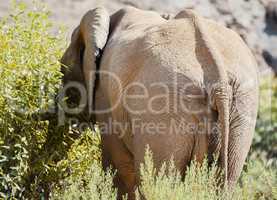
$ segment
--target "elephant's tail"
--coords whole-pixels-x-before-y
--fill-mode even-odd
[[[230,107],[229,102],[231,95],[228,78],[225,66],[221,55],[216,47],[215,43],[209,34],[210,32],[207,28],[206,21],[192,11],[188,11],[195,25],[195,29],[198,41],[196,41],[202,45],[198,45],[199,50],[204,58],[204,63],[202,67],[204,72],[204,81],[209,95],[212,108],[218,111],[218,118],[220,127],[221,139],[221,145],[219,157],[220,164],[223,172],[224,180],[224,184],[227,184],[228,180],[228,151],[229,129],[229,123]]]
[[[216,88],[212,88],[213,91],[211,95],[212,99],[210,100],[213,102],[212,105],[218,112],[218,120],[220,128],[217,132],[222,134],[221,135],[221,146],[220,150],[219,159],[223,172],[224,180],[224,184],[228,184],[228,153],[229,133],[229,126],[230,128],[229,119],[230,114],[229,107],[229,98],[228,89],[226,85],[224,84],[225,85],[220,85]]]

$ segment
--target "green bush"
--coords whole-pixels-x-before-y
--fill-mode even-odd
[[[116,200],[117,196],[117,192],[113,185],[113,173],[109,171],[105,173],[102,169],[100,158],[101,153],[100,150],[100,134],[96,133],[92,134],[91,130],[86,130],[79,139],[76,140],[71,147],[68,152],[67,159],[60,161],[57,165],[68,171],[66,179],[61,179],[59,185],[58,183],[51,193],[52,199],[73,199],[71,200],[80,199],[105,200]]]
[[[53,194],[52,199],[57,199],[73,200],[77,199],[92,200],[117,200],[117,191],[113,185],[113,179],[114,175],[111,171],[105,172],[103,171],[101,166],[96,162],[94,161],[90,167],[90,168],[86,170],[82,177],[79,176],[75,177],[70,176],[64,180],[64,187],[62,190],[56,191]]]
[[[23,3],[18,4],[14,1],[10,15],[0,21],[0,140],[0,198],[31,199],[47,198],[51,195],[67,189],[73,179],[77,183],[86,181],[81,178],[94,175],[98,180],[87,181],[89,191],[93,192],[93,184],[100,184],[102,175],[100,169],[100,139],[99,134],[88,130],[81,133],[68,125],[58,126],[56,120],[48,121],[38,121],[33,114],[46,110],[54,106],[55,96],[61,84],[60,59],[66,47],[64,31],[52,25],[49,19],[50,13],[44,5],[36,1],[30,9]],[[115,190],[111,189],[109,194],[103,190],[102,200],[109,196],[114,200]],[[111,174],[107,174],[102,181],[107,182],[111,180]],[[70,186],[68,190],[72,190],[74,186]]]
[[[252,156],[255,157],[263,158],[271,162],[274,162],[277,166],[277,142],[276,144],[277,138],[277,78],[273,76],[264,77],[261,81],[260,92],[260,99],[259,114],[256,127],[256,131],[253,142],[252,147]]]
[[[182,182],[182,177],[175,167],[172,159],[170,163],[166,163],[162,166],[160,170],[155,169],[153,164],[152,155],[149,150],[146,150],[145,163],[141,167],[140,171],[141,179],[141,184],[137,192],[136,196],[139,197],[139,192],[148,200],[167,200],[169,199],[174,200],[209,199],[218,199],[218,193],[221,189],[217,186],[218,181],[216,177],[218,173],[216,167],[214,166],[209,169],[206,160],[201,168],[197,163],[193,162],[190,167],[186,171],[186,178]]]
[[[144,199],[149,200],[209,200],[266,200],[277,199],[277,169],[266,165],[262,162],[257,160],[248,163],[245,170],[242,175],[239,182],[234,188],[232,192],[218,186],[218,169],[216,165],[208,167],[207,159],[201,165],[193,161],[190,166],[186,170],[186,175],[184,180],[174,165],[173,158],[169,163],[165,163],[158,171],[154,166],[151,152],[147,149],[144,164],[141,164],[140,174],[141,182],[136,192],[136,199],[140,200]],[[69,177],[64,180],[64,188],[54,191],[51,199],[60,199],[75,200],[73,199],[109,200],[116,199],[116,189],[114,189],[112,182],[113,173],[110,171],[104,173],[98,163],[93,162],[90,168],[87,169],[83,176]]]
[[[49,13],[42,4],[35,3],[34,9],[27,9],[25,4],[20,3],[16,6],[16,2],[14,1],[11,13],[8,17],[1,19],[0,24],[0,135],[0,196],[4,198],[26,198],[30,195],[34,198],[42,194],[48,181],[56,179],[55,176],[49,178],[49,173],[54,170],[52,166],[58,159],[64,155],[62,149],[66,149],[65,145],[61,145],[67,136],[65,130],[68,127],[62,127],[50,126],[48,121],[39,121],[32,118],[34,113],[47,109],[53,105],[56,92],[60,85],[61,74],[59,71],[60,65],[59,60],[64,51],[65,43],[63,31],[52,26],[48,19]]]
[[[145,162],[141,167],[141,185],[140,185],[136,195],[138,200],[142,199],[139,194],[140,194],[148,200],[195,200],[246,200],[277,199],[277,172],[276,168],[266,167],[265,164],[259,161],[250,162],[243,173],[239,183],[234,188],[233,192],[225,190],[218,186],[218,178],[217,180],[218,169],[216,165],[209,167],[206,160],[201,164],[194,162],[186,169],[186,175],[183,182],[179,173],[174,166],[173,161],[162,166],[160,170],[155,169],[150,151],[146,152]]]

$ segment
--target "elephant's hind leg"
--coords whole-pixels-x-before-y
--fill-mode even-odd
[[[258,97],[256,92],[252,90],[247,91],[249,92],[244,92],[236,95],[231,109],[230,126],[230,130],[228,152],[228,181],[231,188],[235,185],[240,175],[252,142],[253,135],[255,131],[255,121],[256,123]]]
[[[115,135],[108,135],[103,137],[103,167],[105,168],[111,166],[115,169],[116,169],[116,176],[114,180],[114,184],[118,189],[118,194],[119,198],[117,199],[121,199],[123,195],[128,194],[128,199],[131,200],[135,199],[134,192],[136,182],[135,177],[134,163],[132,154],[130,153],[124,144],[122,140],[119,139],[117,135],[113,134]]]

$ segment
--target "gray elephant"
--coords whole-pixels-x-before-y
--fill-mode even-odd
[[[122,9],[110,16],[104,8],[99,7],[86,13],[82,19],[80,24],[73,33],[71,42],[62,59],[63,66],[62,71],[64,75],[63,82],[65,86],[70,83],[76,83],[78,88],[84,88],[87,93],[81,100],[81,110],[93,115],[102,132],[103,167],[113,166],[117,171],[115,183],[119,189],[119,194],[128,193],[130,199],[134,199],[134,189],[139,183],[139,168],[144,159],[145,149],[148,144],[153,154],[153,159],[156,167],[160,167],[162,163],[174,157],[175,165],[184,176],[187,167],[194,158],[201,163],[206,155],[211,160],[213,154],[219,154],[218,164],[222,169],[225,184],[231,186],[235,184],[240,174],[252,141],[256,120],[258,104],[258,74],[256,62],[249,49],[236,33],[210,20],[204,18],[190,10],[184,10],[174,17],[164,17],[156,12],[140,10],[132,7]]]

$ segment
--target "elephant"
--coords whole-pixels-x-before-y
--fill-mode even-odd
[[[76,115],[84,112],[93,119],[101,131],[102,160],[103,170],[111,166],[117,170],[114,182],[120,195],[127,193],[130,200],[135,198],[134,192],[140,181],[139,174],[140,166],[144,161],[145,150],[147,146],[152,150],[154,166],[158,168],[166,161],[173,157],[176,168],[185,176],[185,171],[193,159],[200,163],[207,157],[209,162],[213,162],[214,154],[218,155],[217,161],[223,175],[222,182],[228,187],[232,187],[238,180],[250,148],[256,123],[258,104],[258,70],[256,61],[248,47],[237,33],[212,20],[203,17],[191,9],[184,9],[175,16],[142,10],[128,6],[110,15],[104,7],[98,7],[86,13],[77,27],[72,33],[71,42],[61,59],[64,87],[70,83],[76,83],[84,96],[78,99],[80,110]],[[73,94],[73,102],[77,98]]]

